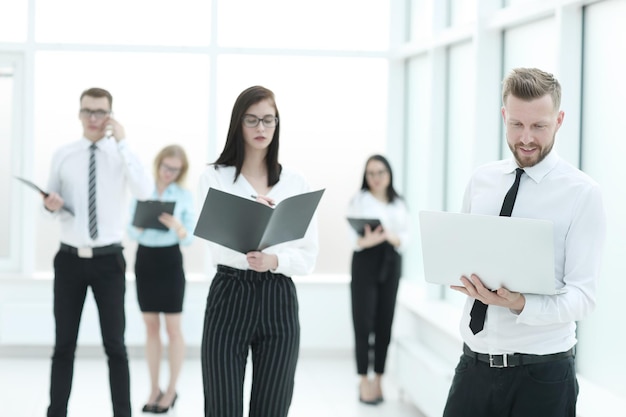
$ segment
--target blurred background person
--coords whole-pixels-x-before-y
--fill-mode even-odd
[[[173,214],[163,213],[157,218],[168,230],[148,228],[142,229],[128,225],[128,235],[138,242],[135,267],[137,298],[146,327],[146,340],[145,351],[150,377],[150,392],[147,402],[141,410],[145,412],[164,413],[174,406],[177,396],[176,386],[185,354],[185,345],[181,329],[181,317],[185,288],[185,276],[180,245],[189,245],[193,238],[192,231],[196,221],[192,193],[183,187],[189,165],[185,150],[180,145],[168,145],[160,151],[154,161],[155,187],[150,200],[171,201],[176,202]],[[168,338],[169,382],[164,393],[160,388],[159,382],[163,345],[161,338],[161,314],[162,312]],[[131,213],[130,220],[134,218],[137,203],[136,199],[131,205]]]
[[[402,261],[401,252],[406,246],[409,236],[409,212],[403,200],[393,187],[393,177],[391,167],[386,158],[380,155],[372,155],[366,162],[361,189],[349,202],[348,217],[380,220],[380,225],[372,229],[368,224],[361,235],[350,228],[351,237],[354,250],[351,269],[351,294],[357,371],[360,377],[359,400],[365,404],[376,405],[383,401],[381,382],[384,371],[394,314],[399,281],[402,271]],[[370,379],[368,375],[371,348],[373,348],[373,362],[374,378]]]
[[[48,183],[49,194],[44,199],[45,211],[60,222],[61,229],[59,250],[54,259],[54,297],[55,341],[50,378],[50,402],[46,417],[66,417],[73,379],[75,354],[79,329],[87,292],[90,286],[97,305],[103,346],[108,359],[110,391],[114,417],[131,417],[129,368],[125,337],[125,315],[126,263],[121,242],[124,232],[125,195],[128,190],[137,198],[147,198],[150,192],[151,180],[136,154],[130,150],[123,125],[112,117],[112,94],[101,88],[89,88],[81,94],[78,116],[83,128],[82,137],[58,149],[53,155]]]

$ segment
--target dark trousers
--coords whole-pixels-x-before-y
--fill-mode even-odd
[[[575,417],[578,386],[576,378],[575,361],[573,357],[565,358],[550,362],[506,368],[490,368],[488,364],[463,355],[458,363],[443,416],[448,417]]]
[[[72,384],[74,362],[79,326],[87,290],[91,287],[98,309],[102,339],[105,352],[108,358],[109,378],[114,417],[131,417],[129,371],[128,361],[124,337],[125,325],[125,311],[124,307],[125,289],[125,260],[122,253],[107,255],[86,259],[64,252],[57,252],[54,261],[55,278],[54,283],[54,315],[56,328],[55,345],[52,360],[50,394],[50,403],[47,413],[47,417],[65,417]]]
[[[358,375],[367,375],[370,363],[370,336],[373,335],[374,371],[378,374],[384,374],[388,347],[391,339],[391,332],[401,269],[401,258],[389,244],[385,244],[354,253],[352,263],[351,297],[353,322],[355,338],[355,352]]]
[[[283,417],[287,416],[293,393],[295,371],[298,356],[300,331],[296,290],[291,278],[270,272],[260,273],[249,270],[240,270],[220,265],[211,285],[207,300],[201,353],[205,403],[205,417],[241,417],[243,412],[243,388],[248,351],[252,350],[253,375],[249,417]]]

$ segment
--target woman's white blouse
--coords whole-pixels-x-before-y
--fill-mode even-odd
[[[400,254],[404,251],[408,243],[410,235],[410,216],[406,205],[402,199],[396,198],[393,203],[386,203],[377,199],[367,190],[361,190],[351,200],[348,208],[347,217],[360,218],[370,218],[379,219],[384,230],[388,231],[398,236],[401,243],[396,249]],[[349,230],[351,242],[354,250],[359,251],[363,249],[357,245],[358,235],[351,227]]]
[[[318,240],[317,217],[315,214],[305,234],[302,239],[286,242],[269,247],[261,252],[278,256],[278,267],[273,272],[288,276],[309,274],[313,272],[318,254]],[[219,166],[209,165],[200,177],[198,203],[203,204],[209,189],[212,188],[253,200],[252,195],[258,194],[242,174],[234,181],[236,169],[232,166]],[[276,204],[289,197],[311,191],[308,184],[302,175],[283,167],[279,182],[273,186],[267,196],[274,200]],[[224,265],[243,270],[249,269],[246,255],[209,241],[209,245],[213,265]],[[200,206],[198,212],[202,211]]]

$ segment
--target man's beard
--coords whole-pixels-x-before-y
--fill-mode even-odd
[[[509,145],[509,147],[514,156],[514,157],[518,164],[522,168],[526,168],[531,167],[541,162],[550,153],[553,148],[555,140],[556,131],[553,135],[553,140],[543,148],[533,143],[526,145]],[[522,155],[518,148],[523,147],[528,147],[529,145],[537,148],[538,152],[537,154],[530,157],[526,157]]]

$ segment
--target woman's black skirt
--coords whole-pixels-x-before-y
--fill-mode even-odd
[[[185,279],[182,256],[179,245],[164,247],[149,247],[138,245],[135,266],[136,286],[138,301],[141,312],[181,313],[185,289]]]

